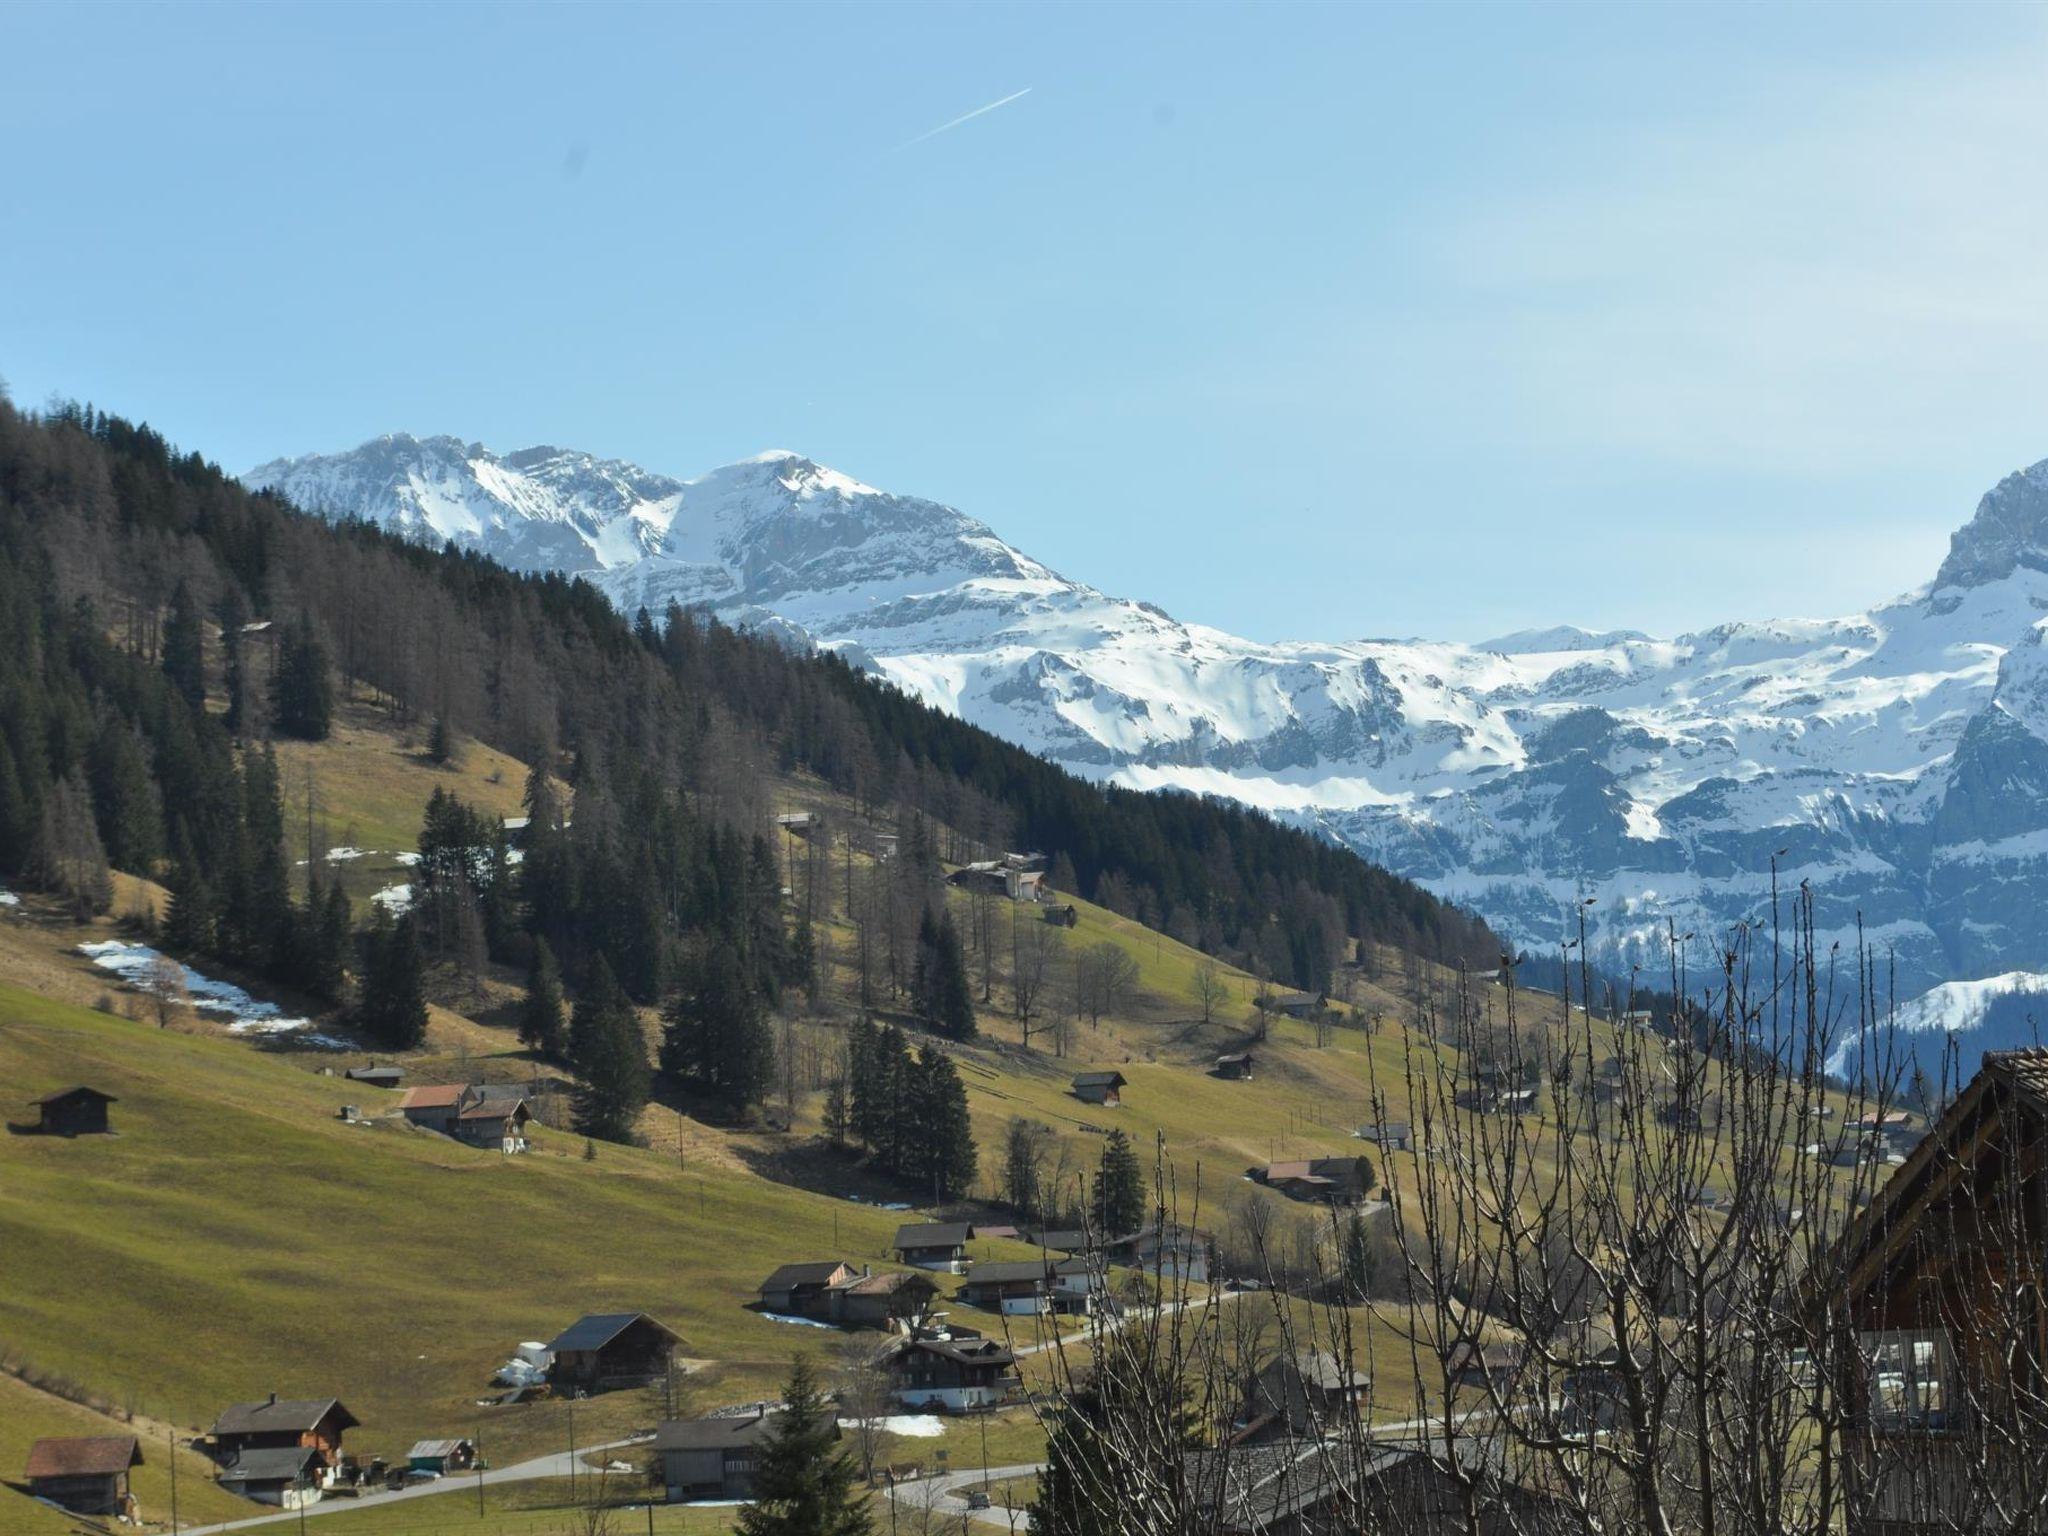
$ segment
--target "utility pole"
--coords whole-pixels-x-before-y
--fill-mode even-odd
[[[477,1469],[477,1505],[480,1520],[485,1516],[485,1486],[484,1481],[485,1461],[482,1448],[482,1421],[478,1420],[478,1435],[475,1442],[473,1454]]]
[[[572,1503],[575,1497],[576,1473],[576,1454],[573,1417],[573,1398],[565,1399],[567,1410],[570,1495]]]
[[[170,1480],[171,1524],[172,1536],[178,1536],[179,1524],[177,1466],[177,1447],[175,1427],[170,1427],[167,1433],[170,1452]]]

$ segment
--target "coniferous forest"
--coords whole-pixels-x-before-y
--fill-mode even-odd
[[[755,813],[762,768],[802,769],[908,824],[978,829],[986,843],[1048,849],[1073,890],[1215,952],[1255,958],[1281,983],[1317,986],[1353,939],[1385,941],[1454,961],[1492,961],[1498,946],[1479,920],[1321,840],[1220,801],[1097,788],[847,667],[679,612],[623,618],[585,583],[513,574],[480,559],[410,545],[364,525],[331,525],[243,487],[197,454],[180,454],[152,430],[83,406],[30,415],[0,403],[0,874],[103,903],[106,866],[160,873],[176,895],[176,939],[319,991],[332,982],[340,922],[320,891],[287,901],[281,796],[266,738],[326,732],[338,687],[383,702],[396,717],[475,737],[554,770],[573,788],[573,825],[538,773],[519,916],[504,882],[441,860],[435,879],[484,897],[486,942],[502,953],[516,928],[544,937],[565,974],[580,983],[601,957],[630,998],[655,1002],[689,934],[715,933],[731,941],[762,997],[802,980],[803,954],[779,917],[776,860]],[[204,709],[204,646],[217,633],[227,709]],[[931,976],[950,1021],[959,1011],[943,964]]]

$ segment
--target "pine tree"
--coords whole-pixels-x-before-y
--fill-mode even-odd
[[[664,1071],[720,1099],[739,1112],[762,1100],[773,1078],[773,1040],[762,1005],[743,968],[727,946],[710,941],[694,946],[680,969],[679,984],[667,1006],[660,1062]]]
[[[934,1027],[948,1038],[963,1041],[972,1039],[977,1031],[970,986],[960,935],[951,915],[948,911],[942,914],[937,925],[931,1020]]]
[[[203,631],[199,613],[187,583],[181,579],[174,589],[162,637],[162,668],[174,690],[195,711],[204,709],[205,681],[203,655]]]
[[[568,1040],[569,1062],[580,1080],[576,1097],[575,1129],[586,1136],[615,1141],[630,1141],[639,1113],[647,1101],[650,1084],[645,1045],[638,1016],[602,957],[593,964],[591,977],[573,1011]]]
[[[276,728],[286,735],[310,741],[325,740],[331,728],[332,697],[327,654],[314,629],[310,615],[304,612],[285,634],[273,687],[273,715]]]
[[[920,921],[911,985],[911,1012],[933,1031],[956,1040],[972,1039],[976,1031],[971,985],[968,978],[960,937],[949,911],[936,915],[927,907]]]
[[[352,930],[351,908],[347,894],[338,878],[321,888],[309,887],[305,917],[301,926],[306,956],[306,987],[315,996],[330,1002],[340,1002],[345,991],[348,951]]]
[[[965,1088],[952,1058],[934,1044],[923,1047],[915,1071],[912,1094],[913,1160],[901,1173],[916,1179],[920,1189],[929,1187],[940,1201],[960,1198],[971,1188],[977,1169],[978,1154],[973,1137]]]
[[[563,1014],[563,994],[559,968],[552,950],[543,937],[533,939],[533,957],[519,1023],[519,1038],[525,1046],[546,1058],[559,1057],[564,1045]]]
[[[215,941],[215,915],[211,894],[188,848],[173,857],[167,883],[169,899],[162,932],[162,943],[175,953],[204,954],[212,951]]]
[[[872,1152],[878,1143],[881,1115],[878,1099],[877,1065],[878,1047],[877,1033],[870,1017],[863,1013],[848,1032],[848,1062],[849,1128],[854,1140]]]
[[[367,937],[362,995],[357,1014],[360,1030],[383,1049],[399,1051],[416,1049],[424,1040],[428,1019],[424,990],[423,963],[415,923],[409,914],[395,919],[381,919]]]
[[[857,1489],[858,1469],[851,1454],[839,1444],[835,1412],[820,1389],[806,1357],[797,1356],[783,1394],[784,1406],[759,1451],[754,1480],[754,1502],[741,1509],[735,1527],[741,1536],[866,1536],[872,1527],[866,1499]]]
[[[1142,1168],[1127,1136],[1119,1127],[1109,1132],[1095,1178],[1093,1205],[1099,1232],[1104,1239],[1114,1239],[1137,1231],[1145,1219],[1146,1197]]]

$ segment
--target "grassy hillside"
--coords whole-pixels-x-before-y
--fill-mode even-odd
[[[144,1465],[131,1473],[131,1489],[147,1517],[167,1516],[170,1506],[171,1472],[167,1427],[148,1422],[126,1422],[32,1388],[15,1378],[0,1374],[0,1479],[18,1478],[33,1441],[46,1436],[135,1435],[141,1440]],[[251,1505],[208,1482],[206,1462],[188,1451],[179,1452],[178,1505],[182,1524],[239,1518],[251,1514]],[[8,1533],[69,1532],[73,1523],[39,1506],[0,1481],[0,1530]]]
[[[818,1339],[741,1310],[765,1270],[783,1259],[829,1253],[881,1262],[898,1217],[714,1166],[678,1169],[653,1153],[609,1146],[588,1162],[574,1138],[549,1137],[533,1156],[511,1160],[403,1129],[346,1125],[334,1117],[342,1087],[242,1044],[160,1031],[6,988],[0,988],[0,1075],[30,1096],[82,1079],[116,1094],[118,1136],[71,1141],[9,1135],[0,1147],[0,1337],[27,1359],[182,1425],[205,1426],[225,1403],[265,1393],[342,1396],[364,1421],[361,1449],[395,1453],[419,1436],[481,1431],[497,1458],[559,1443],[567,1428],[560,1406],[481,1413],[475,1405],[495,1365],[519,1339],[549,1337],[583,1311],[644,1308],[681,1331],[691,1357],[720,1363],[690,1384],[701,1403],[745,1399],[779,1380],[793,1349]],[[610,1418],[646,1422],[648,1402],[592,1404],[584,1434],[595,1436]]]

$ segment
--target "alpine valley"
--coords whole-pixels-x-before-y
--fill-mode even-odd
[[[1583,910],[1603,962],[1657,966],[1667,923],[1704,932],[1767,912],[1772,882],[1811,884],[1824,934],[1851,950],[1860,931],[1907,998],[1948,983],[2048,970],[2048,461],[2007,477],[1984,497],[1927,586],[1846,618],[1733,623],[1669,639],[1561,627],[1468,644],[1414,640],[1262,644],[1177,619],[1148,603],[1107,595],[1047,568],[959,510],[873,488],[792,453],[769,453],[684,481],[552,446],[499,455],[450,437],[387,436],[345,453],[272,461],[243,477],[320,514],[368,519],[426,541],[453,541],[517,568],[583,574],[628,611],[679,603],[843,654],[913,693],[1099,781],[1228,796],[1310,826],[1464,904],[1531,947],[1554,947]]]

